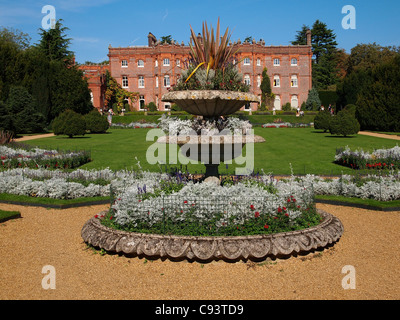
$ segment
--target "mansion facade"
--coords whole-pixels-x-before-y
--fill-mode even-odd
[[[93,105],[98,109],[105,110],[104,97],[106,88],[105,75],[107,69],[113,78],[126,90],[139,93],[139,99],[134,104],[134,110],[143,110],[145,106],[151,102],[155,103],[160,111],[169,110],[171,107],[170,103],[163,102],[162,97],[179,78],[187,60],[190,56],[190,47],[183,43],[179,44],[174,41],[170,44],[160,43],[153,34],[149,33],[147,46],[137,46],[113,48],[109,45],[109,65],[80,65],[79,68],[85,73],[91,92]],[[267,68],[271,83],[271,88],[275,96],[274,106],[276,110],[281,110],[283,105],[290,103],[292,108],[300,107],[303,102],[307,100],[308,93],[312,86],[312,65],[311,32],[307,33],[307,45],[283,46],[266,46],[263,40],[243,43],[239,40],[232,44],[238,52],[236,56],[238,69],[243,76],[244,82],[250,85],[250,91],[261,98],[261,86],[263,68]],[[257,103],[252,106],[245,106],[244,109],[257,110]]]

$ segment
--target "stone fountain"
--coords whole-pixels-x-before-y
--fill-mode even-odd
[[[221,162],[232,160],[242,155],[242,149],[248,143],[261,143],[266,141],[260,136],[242,134],[238,135],[227,134],[223,131],[216,135],[187,135],[163,136],[158,139],[158,143],[176,144],[181,147],[182,154],[192,160],[201,162],[206,166],[205,178],[211,177],[215,177],[219,178],[218,167]],[[232,114],[241,109],[246,103],[255,102],[259,103],[259,99],[256,95],[245,92],[214,90],[186,90],[184,91],[173,91],[166,94],[162,97],[162,101],[174,103],[190,114],[203,117],[204,120],[213,120],[217,121],[222,117]]]

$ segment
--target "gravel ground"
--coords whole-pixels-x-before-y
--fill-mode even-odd
[[[317,204],[318,207],[338,217],[344,225],[345,231],[339,242],[325,250],[287,259],[269,260],[260,263],[246,262],[230,263],[219,261],[203,264],[196,262],[161,260],[151,260],[114,255],[104,255],[86,246],[80,235],[83,224],[94,215],[107,208],[106,205],[64,210],[56,210],[0,204],[0,209],[21,212],[22,218],[0,224],[0,299],[35,300],[122,300],[126,299],[141,300],[206,300],[233,300],[304,299],[355,300],[400,299],[399,242],[400,212],[377,212],[354,208]],[[56,288],[52,290],[42,289],[42,268],[47,265],[54,266],[56,273]],[[355,290],[342,288],[342,279],[347,275],[341,272],[345,265],[355,266]]]

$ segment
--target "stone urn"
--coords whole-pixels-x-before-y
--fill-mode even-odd
[[[202,162],[206,167],[205,177],[215,176],[219,178],[218,169],[218,165],[222,162],[234,159],[238,157],[242,154],[242,150],[246,143],[254,143],[265,142],[265,139],[259,136],[249,135],[228,135],[218,134],[210,136],[206,135],[190,136],[165,136],[158,139],[158,143],[176,144],[180,146],[182,154],[190,159]],[[253,94],[243,92],[216,90],[189,90],[185,91],[172,91],[166,94],[162,97],[162,101],[175,103],[185,111],[194,115],[201,116],[205,119],[217,119],[222,116],[232,114],[241,109],[246,103],[259,102],[259,98]]]

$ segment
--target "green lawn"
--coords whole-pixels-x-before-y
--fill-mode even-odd
[[[10,219],[14,219],[20,217],[20,212],[14,211],[8,211],[0,210],[0,223],[2,223]]]
[[[398,144],[398,141],[360,135],[349,137],[340,137],[332,136],[328,133],[322,133],[312,128],[266,128],[256,127],[255,133],[265,138],[266,142],[254,145],[255,155],[254,166],[256,172],[262,168],[267,173],[271,173],[275,175],[284,175],[291,174],[290,163],[293,168],[294,174],[301,174],[310,173],[322,175],[352,173],[351,169],[337,165],[333,163],[336,148],[348,146],[353,149],[360,148],[371,151],[377,148],[391,148]],[[71,139],[63,136],[27,141],[27,143],[45,148],[57,148],[61,150],[79,150],[83,149],[91,151],[93,161],[81,167],[87,169],[99,169],[108,167],[113,170],[137,168],[135,157],[137,157],[143,169],[154,171],[159,170],[159,166],[149,164],[146,159],[146,151],[155,141],[146,141],[146,135],[150,129],[112,129],[106,134],[94,135],[90,134],[85,136]],[[220,174],[233,173],[235,165],[228,165],[228,171],[225,165],[220,165]],[[204,166],[189,164],[188,168],[191,173],[204,171]]]

